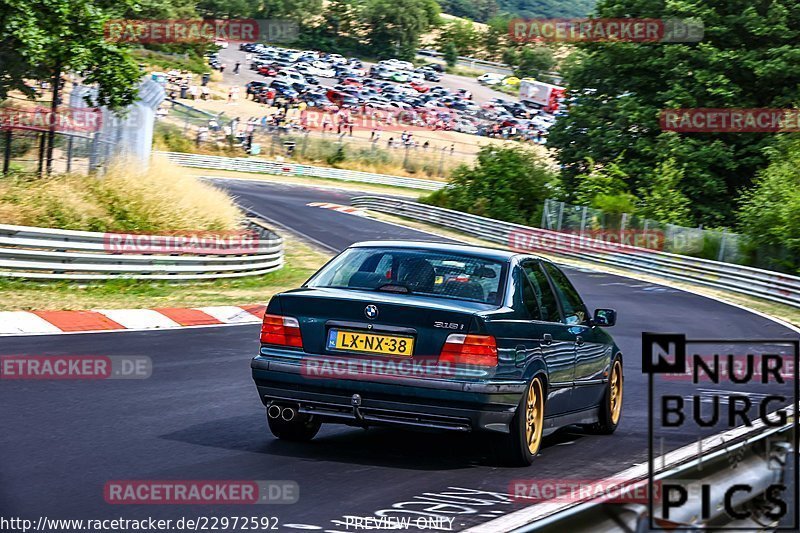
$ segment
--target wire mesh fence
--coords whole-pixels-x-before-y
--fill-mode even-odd
[[[52,156],[52,172],[57,173],[85,173],[102,166],[112,157],[116,150],[116,144],[102,138],[97,134],[81,134],[62,132],[55,132]],[[45,168],[47,153],[46,147],[47,131],[8,129],[0,132],[0,157],[2,157],[2,169],[3,175],[12,172],[26,174],[42,174]]]
[[[553,200],[546,200],[542,217],[542,228],[568,233],[598,237],[608,240],[615,239],[622,243],[649,248],[656,248],[661,251],[737,264],[747,264],[752,262],[752,254],[748,253],[745,239],[739,234],[723,231],[686,227],[664,223],[638,216],[625,213],[611,213],[585,206],[573,205]]]

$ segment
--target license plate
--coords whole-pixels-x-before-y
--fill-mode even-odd
[[[336,350],[402,356],[412,356],[414,341],[413,337],[368,333],[331,329],[328,334],[327,349]]]

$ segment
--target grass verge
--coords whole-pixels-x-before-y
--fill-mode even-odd
[[[102,232],[113,231],[147,233],[186,231],[223,231],[237,229],[242,218],[240,212],[228,195],[209,184],[187,175],[180,168],[160,158],[153,158],[148,169],[131,161],[121,161],[112,165],[103,176],[70,174],[55,175],[51,177],[14,176],[0,182],[0,220],[7,224]]]
[[[331,254],[321,252],[288,234],[280,233],[284,239],[285,255],[285,264],[282,269],[265,275],[238,279],[197,282],[178,282],[135,280],[115,280],[89,283],[67,282],[41,282],[0,278],[0,311],[114,309],[167,307],[191,307],[266,303],[276,293],[299,286],[330,258]]]
[[[536,253],[540,256],[561,264],[598,271],[656,284],[675,288],[698,294],[728,303],[745,307],[800,327],[800,309],[756,298],[684,282],[669,280],[646,274],[633,272],[604,265],[598,265],[584,261],[575,260],[542,253]],[[370,216],[376,219],[398,224],[472,244],[496,248],[503,247],[497,244],[460,233],[452,230],[391,215],[370,211]]]

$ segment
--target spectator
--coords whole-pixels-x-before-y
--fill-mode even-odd
[[[221,63],[219,68],[220,72],[220,73],[224,73],[226,66],[224,63]]]
[[[424,144],[421,146],[423,146],[423,150],[426,152],[429,147],[429,141],[426,140]]]
[[[234,74],[238,75],[239,73],[241,63],[238,61],[236,61],[233,71]]]

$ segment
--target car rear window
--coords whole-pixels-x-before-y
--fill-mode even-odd
[[[359,290],[384,291],[403,294],[414,294],[498,304],[505,272],[505,264],[499,261],[473,256],[426,250],[387,248],[352,248],[343,252],[322,269],[306,285],[310,287],[326,287]]]

